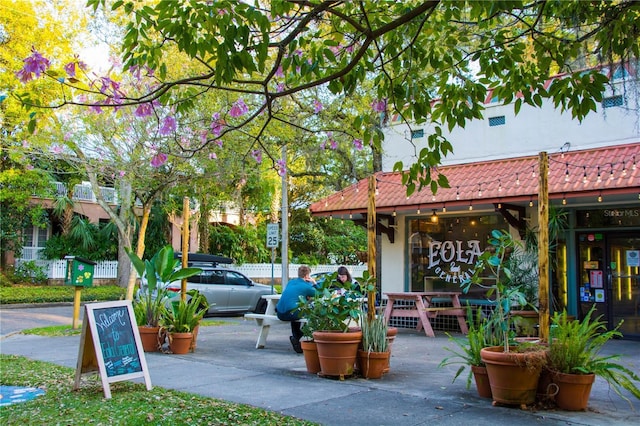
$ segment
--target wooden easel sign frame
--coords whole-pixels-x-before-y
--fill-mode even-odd
[[[111,398],[110,384],[115,382],[128,380],[143,377],[147,390],[152,390],[151,381],[134,314],[131,300],[120,301],[86,304],[80,341],[77,365],[73,390],[77,390],[80,385],[80,379],[83,374],[98,372],[102,382],[105,398]]]

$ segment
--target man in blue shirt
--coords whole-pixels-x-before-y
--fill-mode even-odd
[[[278,318],[283,321],[289,321],[291,324],[292,336],[290,336],[290,341],[295,352],[302,353],[302,349],[300,344],[300,340],[303,335],[301,328],[301,324],[299,321],[298,303],[300,295],[306,298],[314,297],[316,290],[315,282],[310,276],[311,271],[308,266],[303,265],[298,268],[298,277],[288,282],[277,304],[276,309]]]

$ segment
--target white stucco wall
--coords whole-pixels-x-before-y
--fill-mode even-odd
[[[568,150],[580,150],[625,143],[637,142],[640,135],[640,117],[638,113],[638,88],[634,84],[627,82],[624,87],[621,83],[616,84],[616,94],[623,94],[626,98],[626,106],[603,108],[601,104],[597,104],[597,112],[590,114],[582,123],[572,119],[570,112],[560,113],[549,101],[540,108],[523,105],[518,115],[514,115],[513,104],[505,105],[492,104],[487,106],[483,120],[470,121],[464,129],[456,128],[450,133],[445,131],[445,137],[453,144],[454,152],[442,161],[443,165],[492,160],[502,158],[535,155],[542,151],[556,154],[567,141],[570,145]],[[415,161],[415,154],[427,144],[427,136],[432,132],[433,126],[427,125],[413,126],[412,130],[424,129],[424,137],[409,140],[411,133],[408,126],[400,123],[386,129],[383,147],[383,171],[391,171],[396,161],[403,161],[405,169]],[[505,125],[489,127],[489,117],[505,116]]]
[[[397,219],[398,224],[395,235],[395,243],[391,244],[387,236],[383,235],[381,243],[381,255],[380,259],[381,265],[381,280],[382,292],[400,292],[405,291],[404,285],[405,251],[406,250],[404,241],[406,233],[405,228],[405,219],[399,216]]]

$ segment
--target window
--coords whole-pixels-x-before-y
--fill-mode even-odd
[[[610,97],[604,98],[602,103],[604,108],[616,107],[617,106],[622,106],[624,102],[623,96],[621,95],[618,95]]]
[[[419,129],[417,130],[413,130],[411,134],[411,139],[415,139],[424,137],[424,129]]]
[[[489,120],[489,126],[492,127],[496,126],[505,125],[506,121],[505,116],[496,116],[494,117],[490,117]]]
[[[247,278],[240,274],[235,272],[229,271],[226,272],[227,276],[227,284],[236,285],[249,285],[249,282]]]

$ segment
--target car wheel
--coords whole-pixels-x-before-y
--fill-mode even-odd
[[[266,311],[267,305],[267,301],[261,298],[258,303],[255,310],[255,313],[264,314]]]

